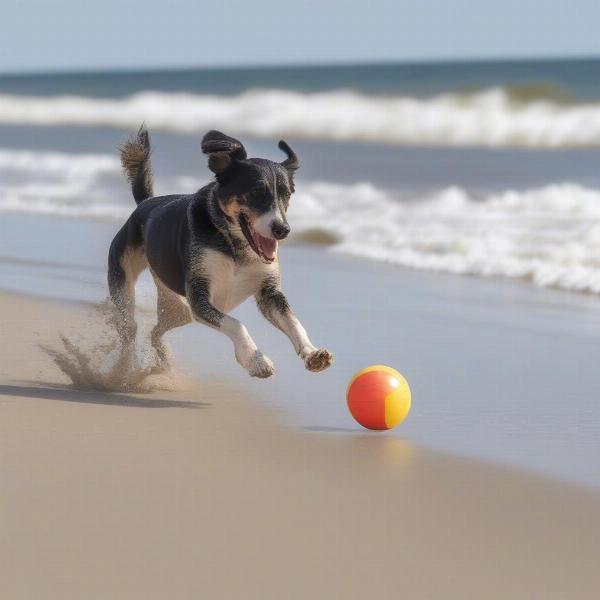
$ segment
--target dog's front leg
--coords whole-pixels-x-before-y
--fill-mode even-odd
[[[284,294],[276,283],[269,280],[263,284],[256,297],[257,305],[264,316],[290,339],[298,356],[303,360],[307,369],[314,372],[322,371],[330,366],[333,361],[333,355],[326,349],[317,349],[311,342],[305,329],[293,312]]]
[[[210,293],[207,280],[196,278],[188,283],[187,290],[188,301],[193,315],[196,320],[222,332],[230,338],[234,345],[236,359],[240,365],[246,369],[250,375],[254,377],[265,378],[271,376],[274,372],[273,362],[259,350],[246,328],[240,321],[223,313],[213,306],[210,300]]]

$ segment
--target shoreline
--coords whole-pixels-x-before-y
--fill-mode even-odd
[[[598,381],[594,358],[600,345],[600,314],[598,298],[532,286],[519,281],[471,278],[403,269],[396,266],[347,257],[310,246],[290,244],[281,251],[284,290],[315,344],[331,349],[336,357],[335,368],[317,375],[306,372],[285,337],[264,320],[250,300],[233,312],[248,328],[258,344],[275,363],[278,375],[261,383],[248,378],[233,359],[230,341],[218,333],[199,326],[180,327],[167,335],[179,366],[194,374],[200,368],[257,396],[264,406],[279,413],[281,421],[301,429],[362,431],[346,411],[343,389],[353,373],[370,364],[389,364],[404,373],[412,388],[416,400],[408,420],[389,434],[435,450],[519,468],[568,481],[600,488],[599,440],[600,406],[596,401]],[[106,298],[105,253],[114,233],[114,225],[81,221],[10,216],[0,229],[0,276],[4,287],[36,295],[98,303]],[[155,309],[154,286],[147,273],[139,280],[137,296],[142,337],[153,322]],[[20,235],[26,224],[29,237]],[[55,241],[47,244],[49,230]],[[80,248],[74,257],[72,247]]]
[[[381,448],[397,446],[405,457],[416,452],[484,471],[490,470],[504,476],[513,475],[542,484],[554,485],[600,498],[600,487],[566,479],[550,474],[503,462],[437,448],[396,435],[401,429],[385,431],[370,431],[352,421],[350,427],[302,426],[289,417],[289,407],[266,402],[256,390],[244,390],[244,371],[241,382],[232,377],[208,375],[204,371],[199,375],[192,375],[189,361],[174,365],[173,379],[160,380],[151,384],[149,388],[130,391],[106,391],[91,389],[79,389],[58,369],[51,365],[51,357],[45,355],[42,360],[57,379],[41,393],[36,393],[33,386],[24,386],[21,390],[17,384],[25,382],[16,379],[7,385],[0,385],[0,396],[7,395],[10,387],[14,388],[14,398],[44,398],[45,392],[50,400],[69,402],[78,402],[77,397],[84,403],[113,405],[122,407],[171,408],[184,408],[193,409],[203,406],[203,402],[183,399],[194,393],[213,394],[220,399],[228,393],[237,398],[248,396],[252,411],[256,411],[276,428],[305,436],[314,436],[321,439],[345,437],[357,441],[361,439],[382,439]],[[63,322],[67,331],[76,331],[78,326],[90,323],[90,310],[95,311],[98,304],[90,301],[62,299],[0,289],[0,308],[7,303],[12,304],[39,305],[61,313],[68,308],[80,316],[73,323]],[[58,336],[63,332],[57,328],[54,332],[52,347],[62,349]],[[6,368],[0,370],[0,377],[5,378],[8,372]],[[386,451],[382,450],[380,460],[386,462]],[[253,379],[246,381],[248,387],[254,383],[262,383]],[[33,379],[27,383],[43,384]],[[149,311],[144,317],[153,317]],[[106,402],[101,402],[101,397],[106,397]],[[154,400],[157,395],[165,398]],[[114,401],[109,401],[108,397],[114,397]],[[273,377],[282,377],[276,373]]]

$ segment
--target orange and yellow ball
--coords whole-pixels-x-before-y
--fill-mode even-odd
[[[406,380],[396,369],[383,365],[373,365],[356,373],[350,382],[347,391],[347,402],[350,412],[357,422],[369,429],[376,430],[385,430],[393,428],[402,422],[409,413],[411,405],[411,390]]]

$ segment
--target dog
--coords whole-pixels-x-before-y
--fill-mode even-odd
[[[307,369],[314,372],[322,371],[332,364],[332,353],[313,345],[281,289],[277,245],[291,233],[286,214],[294,186],[294,175],[300,165],[297,155],[283,139],[277,145],[288,157],[280,163],[260,158],[249,158],[241,141],[217,131],[210,131],[202,138],[201,149],[208,157],[208,167],[214,174],[214,180],[193,194],[154,196],[150,156],[150,136],[143,124],[138,133],[121,146],[121,162],[137,206],[111,243],[108,258],[108,284],[110,297],[117,310],[117,328],[124,350],[132,351],[136,335],[135,310],[135,283],[142,271],[148,266],[157,286],[157,322],[151,333],[151,343],[157,353],[158,366],[168,367],[168,352],[162,338],[171,329],[197,321],[223,333],[232,340],[237,361],[252,377],[267,378],[275,372],[272,361],[260,351],[244,325],[227,313],[253,295],[262,314],[287,336]]]

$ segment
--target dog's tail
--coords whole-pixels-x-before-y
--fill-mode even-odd
[[[143,200],[153,196],[153,177],[150,162],[150,154],[151,154],[149,133],[143,123],[136,135],[132,137],[123,144],[120,149],[121,161],[124,172],[131,186],[132,191],[136,204],[140,204]]]

